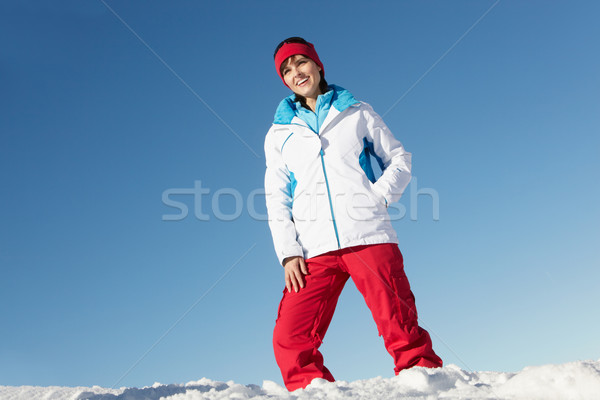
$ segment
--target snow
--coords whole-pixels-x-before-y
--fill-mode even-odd
[[[262,386],[238,384],[232,381],[224,382],[215,381],[205,378],[185,384],[157,384],[143,388],[108,389],[95,386],[91,388],[71,387],[0,386],[0,400],[38,399],[75,400],[148,400],[152,399],[179,400],[262,399],[310,400],[317,399],[375,399],[379,400],[396,399],[424,400],[439,399],[498,399],[515,400],[522,399],[533,400],[537,399],[552,400],[600,399],[600,360],[594,361],[579,361],[556,365],[530,366],[517,373],[495,372],[468,372],[452,364],[439,369],[414,368],[403,371],[397,376],[389,378],[379,377],[351,382],[337,381],[332,383],[319,379],[314,380],[308,387],[290,393],[283,387],[272,381],[264,381]]]

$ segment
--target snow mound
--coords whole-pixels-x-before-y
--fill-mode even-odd
[[[215,381],[205,378],[185,384],[155,385],[143,388],[107,389],[95,386],[91,388],[44,387],[24,386],[18,387],[0,386],[0,400],[38,399],[57,400],[178,400],[263,399],[302,400],[335,399],[370,399],[385,400],[389,399],[426,400],[436,399],[551,400],[579,399],[588,400],[600,398],[600,360],[574,362],[558,365],[528,367],[517,373],[489,372],[467,372],[454,365],[436,369],[428,369],[418,367],[403,371],[397,376],[390,378],[379,377],[351,382],[337,381],[332,383],[318,378],[305,389],[300,389],[290,393],[283,387],[271,381],[264,381],[262,386],[238,384],[232,381],[224,382]]]

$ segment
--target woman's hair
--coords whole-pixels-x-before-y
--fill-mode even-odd
[[[274,58],[283,45],[287,43],[291,43],[310,44],[306,40],[300,37],[291,37],[284,40],[278,44],[274,52]],[[320,72],[320,79],[319,88],[323,94],[329,90],[329,86],[327,82],[324,77],[324,73],[322,69]],[[302,105],[306,107],[306,99],[302,96],[296,94],[296,99],[301,102]],[[283,62],[280,68],[284,66]]]

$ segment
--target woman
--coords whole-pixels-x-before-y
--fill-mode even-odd
[[[323,364],[322,354],[318,350],[333,315],[337,301],[347,279],[351,277],[367,303],[388,351],[394,359],[395,372],[415,366],[442,367],[442,361],[434,352],[429,334],[418,325],[414,298],[404,271],[396,234],[390,223],[386,205],[399,199],[410,180],[411,156],[394,137],[378,114],[366,103],[357,101],[348,90],[325,82],[324,67],[312,44],[299,37],[285,39],[277,46],[274,56],[277,73],[293,94],[282,100],[277,109],[274,122],[265,139],[266,168],[265,183],[269,224],[278,258],[285,270],[285,289],[279,308],[273,340],[276,359],[288,391],[306,387],[315,377],[334,381],[332,374]],[[377,179],[371,166],[371,157],[375,158],[384,172]]]

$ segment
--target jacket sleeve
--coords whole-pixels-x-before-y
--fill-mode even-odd
[[[303,256],[303,251],[301,246],[297,241],[297,236],[292,214],[292,209],[291,182],[290,173],[283,160],[279,147],[277,147],[270,130],[265,139],[265,156],[266,160],[265,185],[265,192],[268,221],[272,236],[277,257],[281,264],[286,257],[297,256]]]
[[[385,199],[386,205],[398,201],[411,180],[411,154],[405,150],[401,142],[397,140],[379,115],[373,109],[370,105],[363,103],[365,110],[364,115],[365,115],[367,130],[367,140],[372,143],[372,149],[383,172],[381,177],[374,184],[372,189]]]

